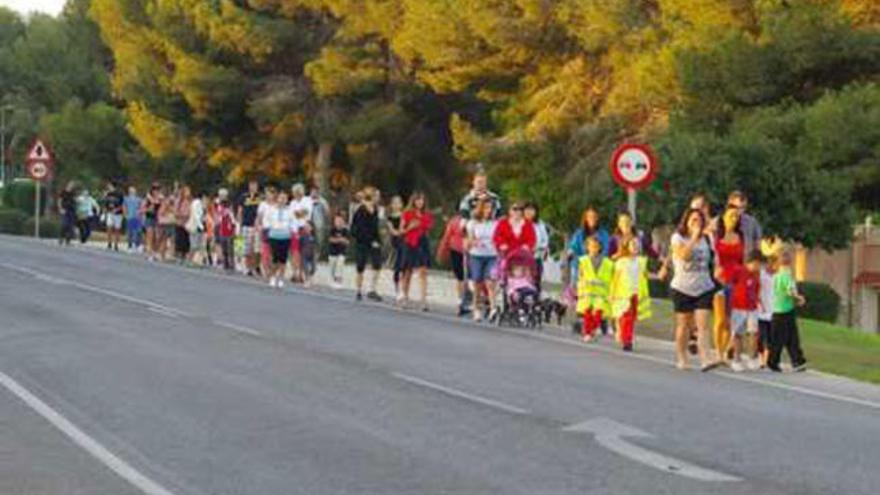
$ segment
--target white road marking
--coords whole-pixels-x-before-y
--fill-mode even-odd
[[[627,458],[664,472],[702,481],[711,482],[732,482],[741,481],[741,478],[704,468],[684,461],[660,454],[627,442],[623,437],[633,437],[652,438],[651,434],[627,425],[605,418],[597,418],[585,422],[566,427],[564,431],[592,434],[598,443],[609,450]]]
[[[792,392],[829,400],[843,402],[880,410],[880,403],[874,402],[868,400],[821,391],[805,387],[778,382],[726,372],[716,373],[716,376],[722,376],[729,379],[752,383],[759,384]]]
[[[57,284],[73,286],[85,291],[99,294],[116,299],[147,307],[148,309],[155,310],[172,315],[180,317],[191,317],[191,314],[181,310],[160,304],[155,302],[126,295],[119,292],[113,291],[71,280],[60,278],[41,272],[24,267],[19,266],[6,263],[0,263],[1,266],[14,271],[34,276],[38,280]]]
[[[262,337],[262,333],[256,330],[250,328],[227,322],[216,320],[212,320],[215,325],[229,329],[233,331],[255,337]]]
[[[147,495],[174,495],[170,491],[155,481],[151,479],[114,454],[59,413],[3,372],[0,372],[0,382],[3,386],[73,441],[75,443],[122,478]]]
[[[441,385],[409,375],[398,373],[392,373],[392,376],[406,382],[433,390],[451,396],[459,398],[514,414],[519,415],[529,415],[530,411],[498,401]]]
[[[147,309],[152,312],[169,318],[175,319],[179,316],[177,314],[165,311],[165,310],[156,307],[150,306]]]

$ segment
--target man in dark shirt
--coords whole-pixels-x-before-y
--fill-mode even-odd
[[[63,244],[70,245],[72,239],[74,235],[74,228],[76,221],[76,189],[75,185],[72,181],[67,183],[64,189],[60,194],[58,208],[61,216],[62,230],[59,240],[59,244]]]
[[[105,224],[107,231],[107,249],[114,249],[118,251],[119,242],[121,237],[123,218],[123,209],[124,195],[116,186],[113,182],[109,182],[102,202],[105,214]]]
[[[379,192],[373,188],[367,188],[363,193],[363,199],[353,216],[351,224],[351,234],[355,241],[355,257],[357,272],[356,280],[357,292],[356,299],[359,301],[363,299],[362,292],[364,273],[369,260],[372,270],[371,288],[366,297],[377,302],[382,300],[376,290],[382,263],[381,242],[379,230],[378,211],[375,202]]]
[[[464,219],[470,219],[472,211],[478,202],[486,200],[492,203],[494,219],[500,218],[503,214],[501,201],[499,196],[488,189],[488,179],[486,173],[482,171],[478,171],[474,176],[471,190],[468,193],[461,201],[459,205],[459,209]]]
[[[258,208],[263,199],[260,190],[259,182],[255,180],[250,180],[248,184],[248,190],[239,199],[236,212],[237,222],[241,227],[241,234],[244,240],[244,254],[248,275],[253,275],[255,269],[259,266],[260,242],[259,230],[255,225],[258,214]]]

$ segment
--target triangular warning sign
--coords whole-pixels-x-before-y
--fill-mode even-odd
[[[47,148],[40,140],[36,140],[30,150],[27,156],[27,161],[47,161],[51,160],[50,154]]]

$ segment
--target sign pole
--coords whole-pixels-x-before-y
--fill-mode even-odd
[[[634,225],[637,221],[636,213],[637,203],[637,190],[633,188],[627,188],[627,198],[628,210],[632,218]]]
[[[41,181],[37,180],[35,183],[35,234],[34,232],[35,238],[40,239],[40,202],[41,198],[40,197]]]

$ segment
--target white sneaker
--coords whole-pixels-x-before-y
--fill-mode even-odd
[[[276,283],[278,285],[276,285],[278,289],[282,289],[284,286],[284,282],[283,278],[279,277]]]
[[[758,370],[761,368],[761,360],[758,358],[754,358],[752,359],[748,359],[746,362],[746,366],[748,369],[753,371]]]
[[[274,288],[277,286],[276,281],[277,283],[276,277],[271,277],[269,281],[269,285]]]
[[[731,369],[735,372],[742,372],[746,370],[746,367],[739,361],[732,361],[730,365]]]

